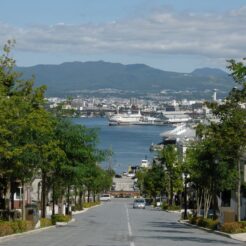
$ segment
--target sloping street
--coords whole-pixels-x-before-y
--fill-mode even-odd
[[[132,200],[128,199],[116,199],[110,202],[107,202],[100,206],[93,208],[82,214],[75,215],[76,221],[65,226],[53,228],[39,232],[35,232],[30,234],[24,234],[15,238],[1,241],[0,245],[11,246],[26,246],[30,245],[35,246],[120,246],[152,246],[161,245],[176,246],[180,245],[185,246],[206,245],[244,245],[243,243],[218,235],[210,233],[181,224],[177,221],[179,217],[178,215],[161,211],[147,206],[146,209],[132,209]]]

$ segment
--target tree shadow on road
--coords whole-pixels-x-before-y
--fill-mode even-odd
[[[190,242],[194,242],[204,244],[204,243],[214,245],[214,244],[218,244],[223,245],[221,244],[228,245],[239,245],[242,243],[237,242],[221,240],[221,239],[204,238],[198,237],[191,237],[193,236],[186,237],[176,236],[178,235],[174,236],[141,236],[139,237],[138,235],[138,238],[152,239],[165,240],[170,240],[178,242],[185,242],[183,241]]]
[[[190,234],[190,232],[186,231],[176,230],[162,229],[164,230],[160,229],[156,229],[156,230],[151,229],[145,230],[147,229],[141,231],[151,232],[155,232],[170,233],[177,233],[186,234]]]
[[[170,228],[176,228],[187,229],[187,226],[183,224],[179,224],[178,222],[148,222],[147,224],[152,227]]]
[[[160,235],[153,235],[153,234],[148,236],[144,235],[139,235],[134,238],[144,238],[145,240],[149,239],[166,240],[170,240],[178,242],[184,241],[189,242],[194,242],[202,244],[209,244],[213,245],[218,244],[223,245],[221,244],[228,245],[240,245],[241,243],[231,239],[224,240],[223,237],[219,238],[220,239],[206,237],[207,234],[211,234],[210,232],[206,232],[195,229],[200,233],[194,233],[194,229],[191,230],[189,226],[182,224],[177,223],[179,222],[162,222],[159,221],[155,222],[148,222],[147,225],[150,229],[145,229],[142,231],[153,233],[160,233]],[[161,235],[162,232],[165,235]],[[215,237],[218,235],[214,235]],[[182,234],[184,235],[179,235]]]

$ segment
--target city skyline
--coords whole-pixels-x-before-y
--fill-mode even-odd
[[[13,53],[18,66],[31,66],[39,64],[58,64],[70,61],[94,61],[101,60],[126,64],[141,63],[164,70],[182,72],[189,72],[200,67],[213,67],[225,69],[227,59],[233,58],[238,59],[244,57],[244,50],[246,38],[245,30],[246,18],[246,3],[242,0],[229,1],[211,0],[200,2],[193,0],[156,0],[152,1],[140,0],[109,0],[105,1],[95,0],[91,2],[74,0],[73,2],[53,0],[51,3],[46,0],[39,2],[28,1],[22,2],[15,0],[9,1],[3,0],[1,4],[0,16],[0,41],[2,46],[9,39],[17,40]]]

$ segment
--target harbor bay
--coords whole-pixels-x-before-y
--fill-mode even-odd
[[[160,134],[173,128],[171,125],[164,125],[160,126],[154,125],[135,125],[113,126],[109,126],[107,118],[95,117],[97,118],[73,118],[72,121],[76,124],[80,124],[84,125],[89,128],[96,128],[100,131],[98,132],[99,144],[99,149],[111,149],[113,153],[113,157],[101,164],[105,169],[110,167],[115,170],[116,173],[121,173],[127,171],[128,166],[132,166],[139,165],[143,159],[147,159],[151,161],[156,153],[150,152],[149,148],[152,143],[157,143],[162,141]]]

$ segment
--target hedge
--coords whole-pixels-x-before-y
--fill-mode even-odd
[[[161,206],[163,211],[164,210],[176,211],[181,209],[179,205],[169,205],[167,202],[163,202]]]
[[[45,227],[52,226],[52,220],[47,218],[40,218],[40,226],[41,228]]]
[[[210,228],[208,229],[216,230],[218,228],[219,222],[218,220],[214,220],[209,218],[197,217],[191,217],[189,220],[191,224],[193,224],[197,225],[201,227]]]
[[[246,229],[244,223],[238,222],[226,222],[228,223],[224,223],[221,227],[221,231],[228,233],[239,233],[246,232]]]
[[[57,221],[58,222],[69,222],[71,220],[71,216],[69,215],[55,214],[56,215],[52,215],[51,218],[52,224],[55,225]]]
[[[34,226],[33,222],[29,221],[18,220],[16,221],[0,221],[0,236],[4,236],[16,233],[19,233],[31,230],[35,227]]]
[[[83,207],[85,208],[89,208],[100,204],[99,200],[98,202],[89,202],[83,203]]]

